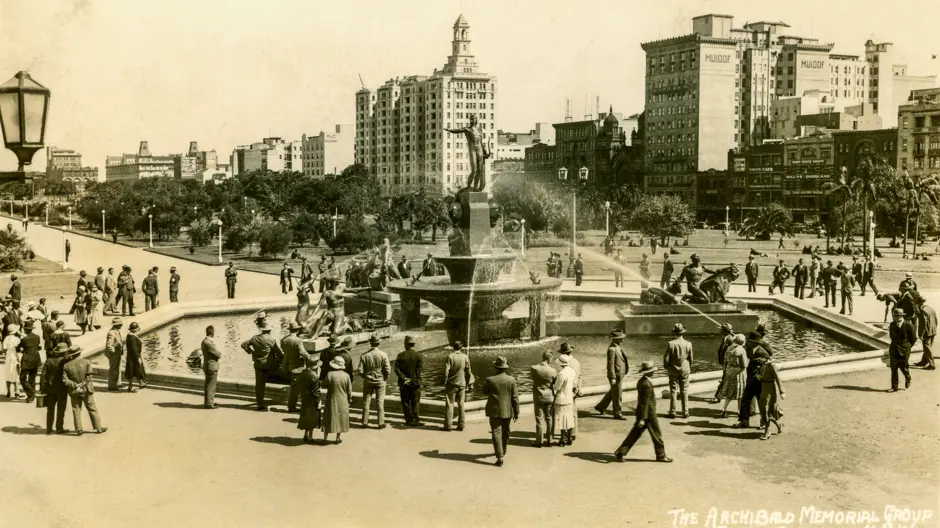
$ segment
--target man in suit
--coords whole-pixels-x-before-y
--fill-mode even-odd
[[[52,336],[54,333],[56,328],[56,324],[58,320],[59,313],[57,310],[53,310],[50,314],[50,318],[42,322],[41,325],[42,334],[44,349],[48,355],[54,349],[55,345],[52,341]]]
[[[852,258],[851,273],[853,277],[855,283],[861,283],[864,270],[863,266],[861,262],[859,262],[858,257],[853,255]]]
[[[636,406],[636,421],[628,435],[617,449],[614,454],[618,462],[623,462],[625,457],[644,431],[648,431],[654,446],[657,461],[666,463],[673,462],[666,455],[664,445],[656,411],[656,397],[650,378],[655,371],[655,367],[651,361],[646,361],[641,364],[640,372],[641,376],[637,383],[637,390],[638,400]]]
[[[838,270],[840,273],[839,277],[840,285],[841,300],[842,302],[840,314],[845,315],[846,313],[846,308],[848,308],[848,315],[853,315],[853,288],[855,284],[855,275],[851,273],[849,269],[840,263]]]
[[[641,290],[645,290],[649,288],[650,270],[651,264],[647,254],[643,253],[639,265],[639,270],[641,277]]]
[[[291,291],[293,291],[293,284],[292,279],[294,271],[290,266],[288,262],[285,262],[280,272],[280,284],[282,289],[282,293],[286,294]]]
[[[866,256],[864,259],[861,284],[861,296],[865,295],[865,290],[866,286],[870,286],[875,295],[879,295],[879,292],[873,281],[875,270],[875,263],[873,258]]]
[[[255,374],[255,394],[257,407],[256,411],[268,411],[265,401],[265,391],[269,373],[269,356],[277,346],[277,342],[271,335],[273,329],[265,322],[260,328],[260,333],[254,336],[241,344],[241,348],[252,357]]]
[[[808,278],[808,271],[807,267],[804,263],[804,259],[800,258],[792,270],[792,274],[795,280],[793,296],[800,299],[805,299],[805,288]]]
[[[94,283],[98,288],[99,290],[103,292],[105,287],[105,282],[104,267],[98,267],[96,276],[94,278]]]
[[[61,343],[48,352],[46,361],[43,367],[40,384],[41,389],[46,398],[47,418],[47,435],[53,434],[53,424],[55,424],[55,433],[60,434],[65,433],[64,418],[68,396],[68,391],[63,381],[63,363],[68,350],[68,345]]]
[[[12,282],[8,292],[9,296],[15,301],[20,302],[22,295],[22,285],[18,280],[17,275],[11,274],[10,278]]]
[[[304,348],[303,343],[298,334],[302,326],[295,321],[291,321],[289,328],[289,335],[282,339],[280,345],[283,352],[286,371],[290,373],[291,379],[288,400],[288,412],[292,413],[297,411],[297,404],[299,396],[299,389],[300,375],[305,368],[310,356]]]
[[[607,350],[607,376],[611,389],[595,407],[596,411],[601,414],[605,413],[608,405],[613,404],[613,419],[623,420],[621,407],[622,395],[621,381],[629,369],[629,365],[627,355],[620,346],[625,336],[624,332],[618,328],[610,332],[611,342]]]
[[[391,365],[387,354],[379,348],[380,340],[375,334],[369,337],[369,350],[360,357],[358,371],[363,380],[363,390],[362,425],[365,429],[369,424],[371,400],[375,396],[377,403],[377,423],[379,429],[386,429],[384,407],[384,402],[387,380],[391,372]]]
[[[922,342],[923,350],[922,356],[919,362],[914,364],[915,366],[924,367],[924,370],[935,370],[935,366],[932,351],[932,347],[935,336],[937,332],[937,316],[935,310],[930,306],[922,302],[920,309],[921,313],[922,325],[920,325],[920,338]]]
[[[109,363],[108,391],[117,391],[120,387],[120,371],[121,361],[124,351],[124,346],[125,340],[121,334],[122,322],[119,318],[112,319],[112,328],[107,332],[106,341],[105,355]]]
[[[416,342],[413,336],[407,335],[404,340],[405,350],[397,356],[394,368],[398,382],[403,412],[406,425],[419,427],[424,425],[420,420],[421,377],[422,369],[422,359],[420,353],[415,350]]]
[[[665,290],[669,287],[674,270],[674,263],[670,260],[669,253],[665,251],[664,255],[663,268],[661,276],[660,288]]]
[[[579,253],[573,265],[576,282],[575,286],[580,286],[582,282],[584,270],[583,263],[583,259],[582,254]]]
[[[530,367],[530,375],[532,382],[533,402],[536,424],[536,438],[533,446],[541,448],[543,444],[547,447],[551,445],[553,433],[553,413],[552,406],[554,399],[554,390],[553,385],[558,372],[550,366],[552,355],[551,351],[543,351],[541,362]]]
[[[426,277],[435,276],[437,273],[437,264],[433,257],[432,253],[428,253],[426,258],[423,262],[421,275]]]
[[[905,272],[905,279],[900,283],[899,288],[900,291],[904,291],[905,288],[909,288],[917,292],[917,284],[913,277],[912,272]]]
[[[157,296],[159,291],[156,273],[151,269],[148,273],[147,277],[142,281],[142,290],[145,296],[145,312],[156,308],[157,304]]]
[[[22,354],[19,377],[20,384],[27,396],[26,403],[30,403],[35,400],[36,388],[36,377],[39,368],[42,364],[42,359],[40,354],[41,340],[39,336],[33,333],[34,323],[33,319],[27,319],[24,324],[23,329],[24,334],[16,350]]]
[[[412,269],[411,265],[405,255],[402,255],[401,260],[398,265],[398,269],[399,275],[403,278],[410,278]]]
[[[104,283],[105,285],[103,292],[105,305],[103,310],[103,314],[113,314],[116,310],[116,303],[115,299],[116,289],[116,280],[114,276],[114,268],[108,268],[108,273],[105,277]]]
[[[318,270],[320,279],[319,284],[319,293],[324,293],[326,285],[325,275],[328,269],[328,265],[326,261],[326,255],[322,255],[321,260],[318,264]]]
[[[134,309],[134,295],[136,292],[136,288],[135,281],[132,275],[132,268],[127,265],[125,272],[125,280],[122,291],[122,316],[125,312],[125,307],[127,308],[131,317],[135,316]]]
[[[615,263],[614,272],[614,277],[615,287],[620,288],[624,288],[623,268],[626,264],[626,260],[622,253],[622,249],[618,248],[613,259]]]
[[[445,363],[444,375],[445,395],[445,416],[443,429],[450,432],[453,419],[453,410],[455,403],[458,410],[457,431],[463,431],[465,424],[465,401],[467,389],[471,387],[474,379],[471,371],[469,359],[463,348],[463,342],[455,341],[452,345],[453,351],[448,357]]]
[[[170,267],[169,292],[170,302],[178,302],[178,294],[179,288],[180,276],[177,272],[177,267]]]
[[[836,307],[836,283],[839,272],[833,265],[832,260],[828,260],[825,268],[823,268],[820,274],[824,289],[824,297],[825,303],[824,307],[829,308],[831,303],[832,307]]]
[[[785,282],[790,276],[790,271],[783,260],[781,259],[776,267],[775,266],[772,272],[773,280],[769,288],[769,293],[772,294],[776,291],[774,290],[779,287],[781,293],[785,293]]]
[[[809,298],[814,298],[816,295],[817,283],[817,279],[819,274],[820,268],[820,261],[817,255],[813,254],[811,260],[809,267],[809,281],[808,283],[811,290]]]
[[[76,434],[80,436],[83,434],[81,411],[83,405],[87,408],[93,427],[97,433],[102,434],[106,432],[108,428],[102,427],[94,397],[94,386],[92,378],[92,366],[89,360],[80,356],[82,351],[81,347],[69,347],[66,362],[63,367],[63,382],[69,391]]]
[[[65,329],[65,322],[61,320],[55,321],[56,328],[50,337],[51,342],[53,347],[57,346],[60,343],[64,343],[68,346],[71,346],[71,336]]]
[[[692,344],[682,337],[686,330],[681,323],[676,323],[673,328],[672,332],[675,338],[667,343],[663,361],[669,380],[670,402],[670,408],[667,418],[675,418],[676,397],[677,391],[681,398],[682,418],[688,418],[688,393],[690,371],[693,354]]]
[[[756,292],[756,284],[759,274],[759,266],[755,259],[754,255],[748,255],[748,262],[745,267],[745,273],[748,285],[748,292]]]
[[[229,261],[228,267],[225,271],[225,279],[227,290],[227,295],[229,299],[235,298],[235,289],[237,281],[237,270],[235,269],[234,262]]]
[[[905,388],[909,388],[911,383],[908,362],[912,346],[916,340],[916,331],[913,324],[905,319],[904,310],[895,308],[893,312],[893,321],[888,328],[891,342],[889,348],[889,364],[891,371],[891,388],[888,392],[898,392],[899,377],[898,372],[902,373],[905,379]]]
[[[485,408],[485,413],[489,420],[496,459],[496,466],[502,466],[504,457],[509,445],[510,433],[510,420],[514,421],[518,420],[519,412],[519,401],[514,378],[507,373],[509,366],[506,357],[500,356],[493,362],[497,373],[484,381],[483,392],[487,397]]]
[[[210,325],[206,329],[206,336],[201,344],[201,349],[203,356],[203,368],[205,376],[204,395],[204,407],[207,409],[214,409],[218,408],[214,401],[218,376],[219,366],[218,362],[221,357],[221,353],[218,349],[214,341],[214,327]]]

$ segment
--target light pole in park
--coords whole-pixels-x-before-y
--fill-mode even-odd
[[[106,239],[106,221],[105,210],[103,209],[101,210],[102,220],[102,237]]]
[[[194,206],[194,220],[198,220],[198,206]]]
[[[520,251],[523,258],[525,257],[525,240],[526,234],[525,227],[526,221],[523,217],[521,220],[520,218],[521,230],[521,238]]]
[[[610,226],[609,222],[610,208],[610,201],[605,201],[605,210],[606,214],[605,219],[605,233],[607,237],[610,237]]]
[[[869,210],[870,237],[871,258],[874,262],[875,248],[875,231],[876,225],[874,221],[874,212]]]
[[[221,264],[223,263],[222,254],[222,229],[223,223],[221,219],[218,219],[217,224],[218,222],[218,263]]]
[[[24,182],[28,180],[25,170],[25,165],[30,165],[35,151],[43,149],[51,91],[32,79],[26,71],[20,71],[10,80],[0,86],[0,121],[5,147],[14,152],[18,160],[18,169],[12,172],[0,172],[0,184],[10,182]]]
[[[25,206],[24,213],[24,220],[29,221],[29,202],[28,200],[24,200],[24,208]]]
[[[71,231],[72,229],[72,208],[70,205],[68,208],[68,230]]]
[[[153,216],[152,214],[148,214],[149,232],[149,247],[153,249],[153,226],[152,219],[153,221]]]
[[[572,203],[571,234],[571,241],[569,253],[569,265],[566,273],[568,277],[574,277],[574,264],[576,256],[576,211],[577,189],[574,183],[568,187],[571,192]],[[558,169],[558,179],[564,182],[568,182],[568,168],[563,166]],[[581,167],[578,171],[579,182],[588,180],[589,170],[587,167]]]
[[[338,216],[339,215],[336,214],[332,215],[333,229],[333,238],[335,239],[337,235],[337,224]]]

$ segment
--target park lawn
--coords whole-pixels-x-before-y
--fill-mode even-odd
[[[142,237],[130,237],[123,235],[118,235],[118,244],[136,248],[145,248],[149,247],[149,239],[146,234]],[[176,239],[162,240],[155,237],[153,241],[154,247],[165,247],[188,246],[189,242],[187,238],[181,237]],[[96,231],[77,225],[73,224],[71,234],[90,237],[98,239],[102,239],[100,231]],[[111,234],[109,233],[105,240],[112,241]],[[55,228],[57,226],[50,226]]]
[[[79,273],[72,271],[65,271],[60,264],[46,259],[37,255],[33,261],[25,261],[20,265],[23,269],[10,272],[4,272],[0,277],[0,295],[6,296],[11,283],[10,277],[14,272],[22,284],[22,295],[24,307],[27,302],[45,297],[49,306],[60,309],[64,305],[68,306],[72,302]]]

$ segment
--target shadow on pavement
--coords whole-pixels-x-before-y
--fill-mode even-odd
[[[564,454],[563,456],[575,458],[591,462],[607,464],[615,461],[614,455],[610,453],[590,452],[569,452]]]
[[[843,390],[865,392],[876,392],[880,393],[886,391],[883,389],[878,389],[870,387],[855,386],[849,385],[834,385],[832,386],[823,387],[826,389]]]
[[[677,426],[685,426],[697,428],[714,429],[723,429],[729,427],[729,425],[724,423],[706,421],[702,420],[700,421],[675,421],[669,422],[670,425]]]
[[[425,457],[437,459],[467,462],[484,465],[493,465],[482,460],[482,459],[495,456],[491,453],[485,454],[449,453],[442,453],[438,450],[433,450],[431,451],[423,451],[419,452],[420,455]]]
[[[736,431],[742,431],[733,433],[725,431],[717,430],[693,431],[686,431],[685,434],[690,435],[696,435],[720,437],[747,440],[756,439],[763,435],[762,430],[750,429],[746,430],[733,430]]]
[[[2,432],[20,435],[34,435],[45,434],[45,427],[31,423],[29,427],[6,426],[6,427],[0,428]]]
[[[179,402],[155,402],[153,405],[163,408],[186,409],[191,409],[206,410],[203,404],[194,404]],[[245,410],[254,410],[255,405],[253,404],[240,405],[234,404],[216,404],[220,408],[236,409]]]
[[[289,437],[281,436],[275,437],[262,436],[258,437],[254,437],[249,439],[256,442],[281,445],[287,447],[295,447],[304,445],[303,438],[301,437]]]

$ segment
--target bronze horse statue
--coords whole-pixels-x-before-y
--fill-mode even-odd
[[[682,295],[682,288],[678,280],[674,280],[666,291],[659,288],[650,288],[641,292],[640,303],[645,304],[677,304],[680,294],[682,303],[693,304],[727,303],[726,295],[730,290],[730,286],[740,275],[739,269],[733,262],[730,266],[721,268],[710,275],[701,282],[700,287],[701,291],[706,294],[707,298],[698,297],[691,294]]]

